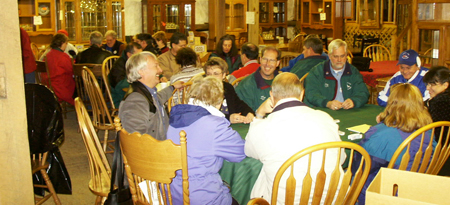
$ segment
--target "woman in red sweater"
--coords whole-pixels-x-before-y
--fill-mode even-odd
[[[59,33],[54,36],[50,45],[51,49],[46,56],[46,60],[50,75],[51,84],[54,92],[60,102],[65,101],[73,105],[74,105],[74,100],[72,97],[74,93],[75,89],[75,82],[73,78],[73,70],[71,58],[64,52],[68,42],[68,38],[63,34],[59,34]],[[46,83],[46,80],[42,81]]]

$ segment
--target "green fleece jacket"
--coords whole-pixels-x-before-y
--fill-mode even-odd
[[[245,102],[249,107],[256,111],[259,107],[266,99],[270,97],[271,85],[267,84],[265,80],[262,77],[260,73],[260,67],[255,72],[249,75],[242,80],[238,85],[235,90],[239,98]],[[274,76],[278,75],[278,71],[274,71]]]
[[[306,78],[305,83],[305,98],[304,102],[309,106],[326,107],[327,102],[334,100],[337,92],[337,81],[332,74],[330,69],[330,60],[327,60],[313,67]],[[369,92],[358,69],[348,63],[345,64],[344,72],[341,78],[341,86],[344,99],[350,98],[353,102],[355,108],[361,107],[368,102]]]
[[[306,58],[300,60],[295,63],[290,72],[291,72],[297,75],[299,79],[300,79],[313,68],[317,64],[327,60],[326,56],[323,56],[319,55],[317,56],[310,56]]]

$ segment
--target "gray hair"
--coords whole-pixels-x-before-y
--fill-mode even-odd
[[[90,40],[91,44],[101,45],[103,40],[103,36],[102,33],[99,32],[99,31],[95,31],[91,33],[90,36]]]
[[[328,47],[329,55],[334,54],[332,53],[340,47],[344,46],[345,52],[346,54],[347,52],[347,43],[344,41],[340,39],[336,39],[334,40],[330,43]]]
[[[113,30],[108,30],[105,34],[105,38],[108,36],[110,36],[114,38],[115,39],[117,39],[117,33]]]
[[[156,60],[157,60],[157,58],[153,53],[146,51],[140,53],[134,54],[127,60],[126,65],[127,80],[130,84],[131,83],[135,82],[142,78],[140,74],[139,73],[140,70],[147,68],[148,60],[151,57]]]
[[[271,88],[272,94],[276,102],[282,99],[293,97],[295,98],[299,98],[303,89],[302,85],[297,75],[292,73],[286,72],[285,72],[276,76],[273,81]]]

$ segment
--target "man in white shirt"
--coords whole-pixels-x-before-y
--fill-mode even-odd
[[[250,125],[249,131],[246,137],[245,152],[247,156],[260,160],[264,164],[251,193],[251,198],[258,197],[262,197],[269,201],[271,198],[273,182],[277,171],[286,160],[296,153],[308,147],[326,142],[341,141],[338,132],[338,126],[328,114],[322,111],[312,109],[302,102],[299,99],[302,88],[298,77],[292,73],[283,73],[274,78],[270,94],[270,98],[261,105],[256,112],[257,117]],[[295,203],[299,203],[303,178],[307,170],[307,160],[299,159],[294,170],[294,176],[297,178]],[[327,158],[325,167],[325,171],[328,177],[334,168],[337,150],[331,150],[327,152]],[[314,185],[315,177],[321,166],[322,156],[314,156],[318,158],[312,160],[311,173]],[[285,180],[281,179],[277,202],[277,204],[284,204],[285,188]],[[327,190],[327,185],[325,187],[323,196],[326,196]],[[265,118],[267,113],[271,114]]]

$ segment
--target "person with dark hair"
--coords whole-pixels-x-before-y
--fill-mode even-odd
[[[425,104],[428,108],[428,110],[434,122],[441,121],[450,121],[450,85],[449,87],[450,79],[450,71],[447,67],[441,66],[433,66],[424,76],[423,80],[426,84],[426,87],[430,95],[430,99],[426,100]],[[440,133],[437,130],[436,133]]]
[[[102,64],[104,60],[105,59],[110,56],[112,56],[112,53],[101,48],[103,39],[103,35],[98,31],[95,31],[90,34],[90,47],[87,49],[78,54],[76,58],[76,63],[78,64],[87,63],[98,64]]]
[[[129,87],[129,84],[126,79],[126,63],[129,58],[134,54],[142,52],[142,46],[134,41],[126,46],[124,54],[120,58],[116,60],[108,76],[109,78],[111,89],[111,95],[114,102],[115,107],[118,108],[120,104],[121,100],[122,100],[126,93],[123,89]]]
[[[252,109],[243,101],[238,97],[232,85],[224,81],[227,72],[228,66],[226,62],[222,59],[218,57],[212,57],[204,64],[204,69],[206,76],[212,76],[218,79],[223,82],[224,96],[225,96],[220,110],[231,123],[251,123],[254,117],[254,113]]]
[[[255,111],[256,111],[261,104],[268,98],[270,97],[271,86],[274,78],[278,75],[278,71],[275,69],[280,65],[281,51],[274,47],[265,47],[262,51],[262,56],[260,59],[261,65],[256,71],[245,78],[239,83],[235,90],[240,99],[241,99]]]
[[[179,72],[180,72],[181,68],[180,64],[177,63],[175,59],[179,50],[187,46],[187,39],[186,35],[182,33],[177,32],[175,33],[174,33],[170,39],[170,44],[171,48],[169,52],[166,52],[159,56],[158,61],[159,59],[160,67],[162,68],[164,77],[162,78],[162,82],[169,80],[175,74]]]
[[[156,55],[160,55],[161,54],[159,50],[156,42],[152,35],[147,33],[140,33],[135,36],[134,41],[138,43],[142,46],[143,50],[143,51],[147,51],[151,52]]]
[[[159,31],[153,34],[153,38],[156,40],[158,47],[162,54],[170,50],[167,46],[167,42],[166,33],[163,31]]]
[[[257,70],[260,66],[260,65],[257,60],[259,55],[259,49],[257,45],[250,43],[246,42],[241,48],[241,53],[240,58],[244,66],[238,70],[236,70],[230,74],[237,78],[243,77],[249,75]]]
[[[46,60],[48,68],[50,75],[50,80],[53,90],[59,101],[65,101],[74,106],[74,99],[72,98],[75,90],[75,82],[73,78],[73,72],[72,61],[70,57],[63,52],[66,48],[68,40],[68,37],[63,34],[59,33],[53,37],[50,46],[52,49],[47,53]],[[47,82],[47,75],[42,75],[42,82]]]
[[[390,87],[395,84],[400,83],[410,83],[418,87],[421,92],[423,96],[423,102],[431,97],[430,96],[427,90],[425,82],[424,83],[423,78],[428,70],[429,69],[421,66],[421,62],[418,53],[414,50],[410,49],[402,52],[399,56],[399,60],[397,65],[399,66],[399,71],[394,74],[390,80],[386,83],[385,87],[379,94],[377,99],[378,105],[385,107],[387,103],[390,93]]]
[[[120,47],[123,43],[117,40],[117,33],[113,30],[109,30],[105,33],[106,43],[107,44],[103,44],[102,47],[104,49],[111,52],[114,55],[118,56],[120,55],[119,53]]]
[[[180,65],[181,67],[181,71],[172,76],[170,80],[171,83],[178,81],[187,82],[193,77],[198,74],[203,73],[203,69],[201,68],[197,68],[197,55],[194,50],[188,47],[184,47],[186,48],[182,48],[177,52],[176,59],[176,63]]]
[[[307,38],[303,43],[303,50],[302,54],[303,54],[305,58],[301,60],[300,60],[292,67],[291,72],[297,75],[300,79],[307,73],[316,65],[322,62],[327,60],[328,59],[320,54],[323,52],[323,47],[322,42],[319,38],[313,37],[310,38]]]
[[[235,44],[235,40],[233,36],[226,34],[225,36],[221,37],[216,47],[216,51],[211,54],[210,57],[219,57],[223,59],[227,62],[229,70],[230,73],[235,72],[233,71],[238,70],[241,65],[241,58],[239,54],[238,55],[238,50]]]
[[[280,69],[280,71],[285,72],[291,72],[291,70],[297,62],[305,58],[305,56],[303,53],[301,54],[295,58],[290,60],[287,66],[284,67]],[[316,34],[309,34],[304,40],[308,39],[309,38],[318,38],[320,39],[318,35]],[[328,54],[322,51],[320,55],[325,57],[327,61],[328,60],[329,60]]]

